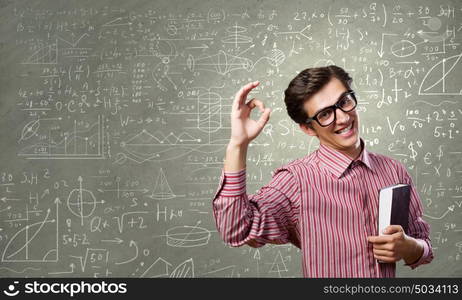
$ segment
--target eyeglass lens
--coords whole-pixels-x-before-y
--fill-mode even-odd
[[[335,118],[335,110],[332,106],[321,111],[317,116],[318,121],[321,125],[326,126],[333,122]],[[337,106],[344,112],[348,112],[355,108],[356,103],[355,102],[353,97],[355,97],[350,93],[349,93],[344,96],[337,102]]]

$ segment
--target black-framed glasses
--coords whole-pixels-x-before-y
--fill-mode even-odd
[[[355,94],[353,90],[348,90],[342,94],[337,102],[333,105],[325,108],[316,113],[313,117],[307,119],[304,123],[308,124],[313,120],[317,121],[320,126],[326,127],[332,124],[336,119],[336,109],[338,108],[344,112],[349,112],[355,109],[357,105],[357,102]]]

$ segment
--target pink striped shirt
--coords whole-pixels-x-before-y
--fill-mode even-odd
[[[302,268],[305,277],[395,277],[396,263],[378,263],[373,255],[373,245],[367,241],[367,236],[377,235],[378,193],[380,188],[399,183],[412,184],[408,235],[414,237],[424,248],[423,254],[418,261],[409,266],[413,269],[420,265],[432,262],[433,256],[429,235],[429,226],[422,218],[423,210],[419,196],[405,167],[396,160],[366,150],[361,138],[362,153],[354,162],[347,156],[322,144],[316,151],[276,169],[270,182],[253,195],[246,195],[246,169],[235,172],[222,172],[221,180],[213,201],[213,210],[217,227],[224,241],[231,246],[249,245],[257,248],[267,243],[280,244],[291,243],[302,250]]]

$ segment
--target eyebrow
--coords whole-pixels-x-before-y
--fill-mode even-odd
[[[337,98],[337,99],[334,105],[327,106],[323,108],[318,110],[318,111],[313,114],[313,116],[315,116],[320,112],[325,109],[333,106],[345,95],[351,91],[348,90],[344,92]]]

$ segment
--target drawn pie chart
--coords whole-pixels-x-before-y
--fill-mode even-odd
[[[166,233],[167,241],[167,245],[174,247],[195,247],[204,245],[208,244],[211,234],[207,229],[195,226],[188,226],[177,226],[169,229]]]

